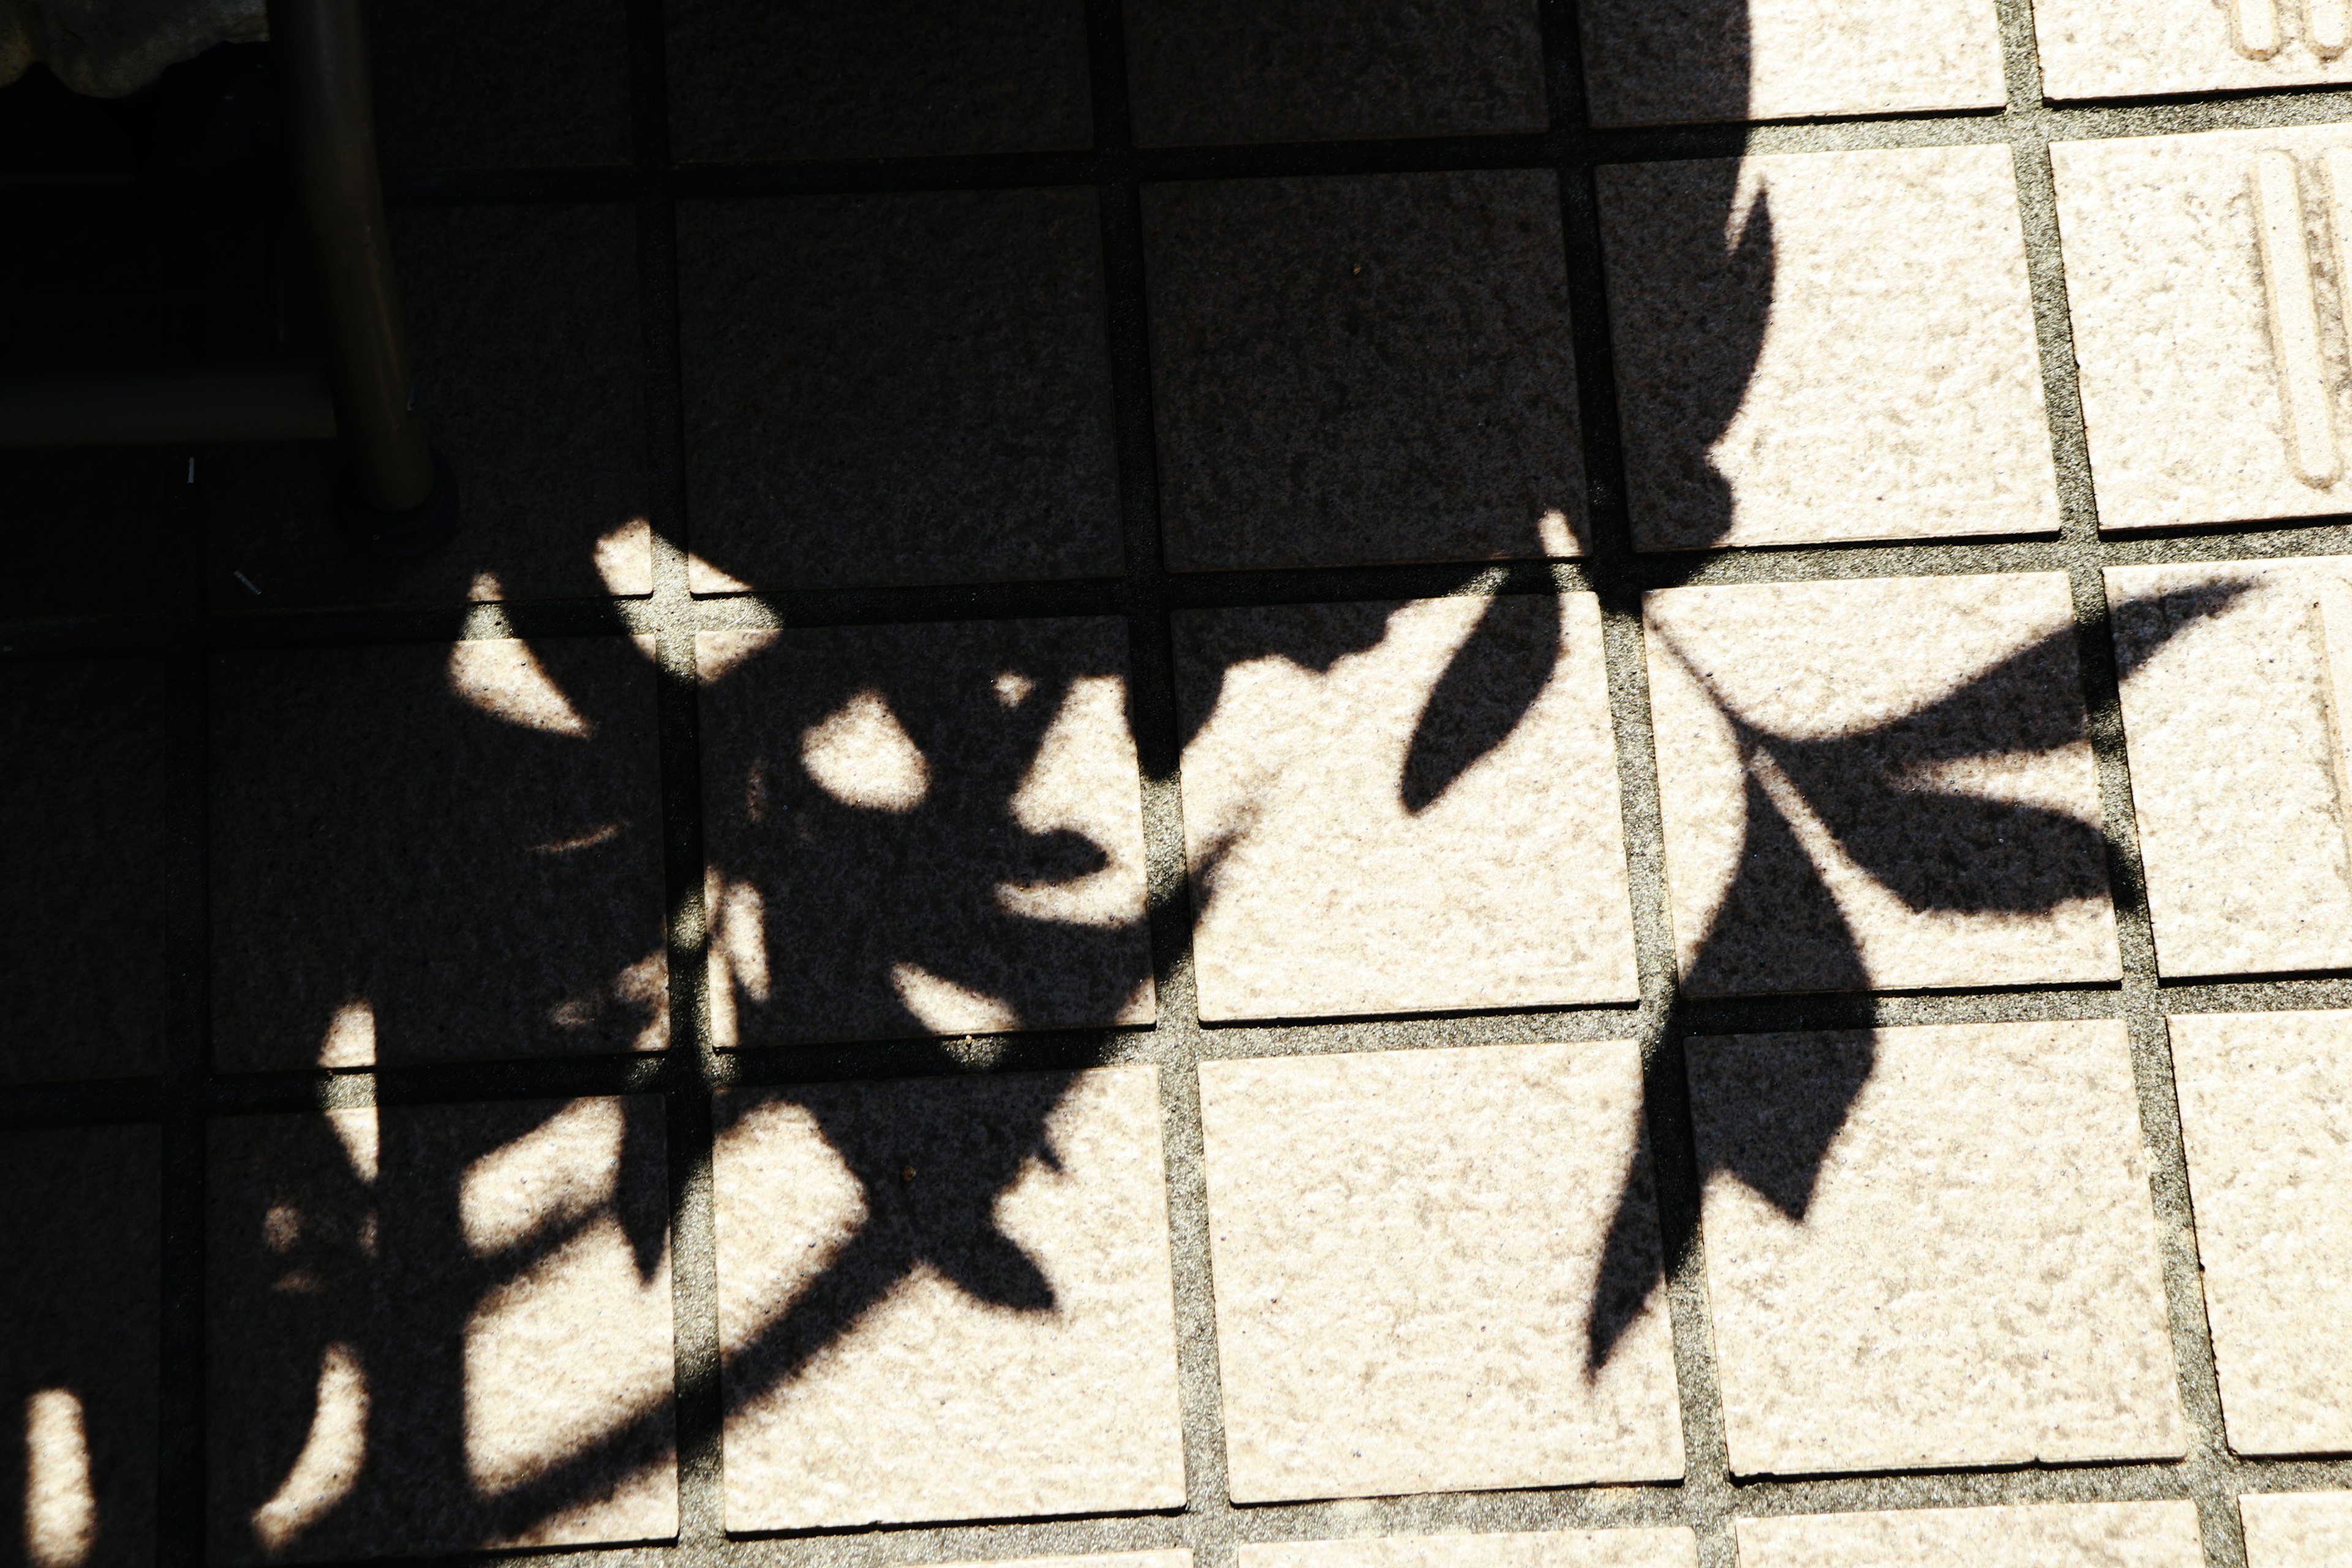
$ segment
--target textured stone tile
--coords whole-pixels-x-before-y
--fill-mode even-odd
[[[2207,1303],[2230,1445],[2242,1454],[2338,1453],[2352,1449],[2352,1354],[2341,1329],[2352,1299],[2352,1013],[2283,1013],[2247,1015],[2176,1015],[2168,1020]]]
[[[2273,1494],[2242,1496],[2239,1500],[2249,1568],[2323,1568],[2352,1559],[2352,1494],[2337,1492],[2298,1495]]]
[[[1928,0],[1901,8],[1874,5],[1868,0],[1675,0],[1646,5],[1636,0],[1601,0],[1580,7],[1585,70],[1594,124],[1622,125],[1872,114],[2000,106],[2005,98],[1998,16],[1989,0]]]
[[[2352,177],[2331,183],[2331,160],[2352,155],[2352,127],[2311,127],[2062,143],[2052,148],[2089,453],[2103,528],[2122,529],[2312,516],[2352,511],[2352,479],[2344,476],[2339,433],[2352,426],[2352,399],[2342,338],[2345,267],[2332,238]],[[2282,310],[2270,309],[2261,258],[2268,218],[2275,217]],[[2256,199],[2265,159],[2276,169],[2276,203]],[[2284,362],[2273,321],[2302,346]]]
[[[675,1371],[662,1104],[651,1097],[387,1109],[226,1120],[211,1126],[206,1286],[208,1545],[213,1562],[256,1563],[668,1539],[678,1521],[671,1404]]]
[[[1121,570],[1097,205],[1090,191],[1058,190],[686,203],[677,215],[688,477],[695,543],[694,590],[1108,576]]]
[[[1732,1469],[1782,1474],[2178,1457],[2186,1447],[2126,1027],[2105,1021],[1928,1026],[1842,1034],[1768,1035],[1692,1040],[1687,1056],[1703,1203],[1708,1289]]]
[[[2200,1568],[2204,1561],[2195,1504],[2185,1500],[1955,1509],[1737,1520],[1735,1526],[1740,1568],[1878,1568],[1899,1563],[1909,1568]]]
[[[763,0],[678,0],[666,8],[671,131],[677,157],[688,162],[818,160],[1084,148],[1092,139],[1083,6],[1067,0],[1003,0],[983,6],[912,0],[879,6],[777,5]]]
[[[719,1317],[723,1360],[726,1523],[731,1531],[802,1529],[882,1522],[1172,1509],[1184,1502],[1170,1258],[1156,1068],[1118,1067],[1080,1073],[835,1085],[727,1096],[715,1155]]]
[[[1200,1015],[1212,1020],[1632,1000],[1638,992],[1597,600],[1587,595],[1218,610],[1175,616],[1179,691],[1187,737],[1181,770]]]
[[[388,174],[413,170],[627,163],[632,149],[625,0],[588,0],[552,9],[524,5],[478,5],[463,0],[376,0],[368,6],[370,61],[380,157]]]
[[[2331,720],[2334,689],[2319,603],[2326,590],[2352,584],[2352,561],[2327,558],[2269,563],[2225,563],[2112,569],[2106,574],[2137,823],[2160,969],[2169,977],[2352,966],[2352,860]]]
[[[1805,154],[1602,168],[1599,185],[1635,548],[1657,550],[2056,531],[2059,516],[2011,153],[2002,146]]]
[[[0,665],[0,1080],[71,1079],[153,1073],[163,1067],[165,723],[163,669],[152,661],[123,661]]]
[[[1150,1023],[1155,1004],[1144,904],[1140,782],[1127,716],[1125,635],[1116,620],[1064,620],[700,635],[705,795],[716,1038],[725,1046]]]
[[[1483,1535],[1430,1535],[1320,1542],[1243,1543],[1239,1550],[1241,1568],[1696,1568],[1696,1540],[1689,1529],[1674,1528],[1555,1531]]]
[[[1168,562],[1178,571],[1580,553],[1585,501],[1557,181],[1548,170],[1158,184],[1143,197]]]
[[[160,1310],[161,1139],[152,1126],[0,1132],[0,1407],[10,1427],[0,1501],[0,1531],[24,1568],[146,1568],[154,1562]]]
[[[1640,1053],[1632,1042],[1427,1049],[1202,1063],[1200,1075],[1230,1491],[1235,1502],[1677,1479],[1683,1472],[1681,1430],[1649,1167],[1642,1137]],[[1551,1559],[1539,1551],[1506,1554],[1513,1568]]]
[[[1530,0],[1458,0],[1443,7],[1381,0],[1124,0],[1131,109],[1138,142],[1145,145],[1361,139],[1544,130],[1549,124],[1537,7]]]
[[[2343,54],[2344,41],[2319,35],[2317,49],[2308,18],[2328,0],[2042,0],[2033,9],[2045,94],[2054,100],[2113,98],[2156,94],[2273,89],[2301,84],[2352,81],[2352,58]]]
[[[667,1038],[667,1003],[652,668],[646,651],[623,639],[483,640],[445,645],[230,654],[215,664],[210,749],[213,1047],[216,1066],[235,1071],[660,1049]]]
[[[1867,580],[1671,590],[1645,595],[1646,642],[1675,940],[1685,988],[1696,995],[2112,981],[2120,971],[2067,582],[2059,574]]]

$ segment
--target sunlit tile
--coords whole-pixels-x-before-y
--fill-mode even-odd
[[[2247,1568],[2327,1568],[2352,1559],[2352,1493],[2329,1492],[2300,1495],[2273,1494],[2248,1495],[2238,1500],[2246,1543]]]
[[[2199,1568],[2205,1562],[2195,1503],[2181,1500],[1965,1509],[1925,1509],[1902,1511],[1737,1520],[1735,1526],[1740,1568],[1876,1568],[1899,1563],[1909,1568]]]
[[[1696,1568],[1696,1537],[1688,1528],[1659,1528],[1477,1535],[1445,1534],[1320,1542],[1243,1543],[1238,1551],[1242,1568]]]
[[[2033,11],[2045,94],[2060,100],[2254,89],[2352,81],[2352,56],[2347,56],[2346,10],[2340,0],[2038,0]]]

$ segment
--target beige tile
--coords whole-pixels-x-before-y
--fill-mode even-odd
[[[1913,1027],[1866,1033],[1737,1037],[1691,1041],[1688,1053],[1709,1292],[1731,1467],[1745,1475],[2178,1457],[2185,1445],[2126,1027],[2116,1021]]]
[[[2298,1495],[2280,1494],[2248,1495],[2238,1500],[2245,1535],[2248,1568],[2331,1568],[2352,1559],[2352,1493],[2334,1492]]]
[[[2067,584],[2062,575],[2036,574],[1854,581],[1669,590],[1644,597],[1647,652],[1675,948],[1685,990],[1703,995],[2114,980],[2119,965]]]
[[[2304,84],[2352,81],[2352,56],[2326,35],[2333,31],[2323,16],[2316,49],[2309,18],[2329,7],[2329,0],[2039,0],[2033,11],[2046,96],[2061,100],[2265,89]]]
[[[1617,125],[1874,114],[1999,106],[2005,98],[1998,18],[1991,0],[1919,0],[1903,7],[1872,4],[1870,0],[1601,0],[1578,7],[1593,123]]]
[[[2109,569],[2106,573],[2136,818],[2160,969],[2170,976],[2352,967],[2352,857],[2347,857],[2346,804],[2331,729],[2332,682],[2319,603],[2327,586],[2352,584],[2352,560],[2325,559]]]
[[[1204,1063],[1200,1071],[1230,1489],[1235,1502],[1674,1479],[1682,1475],[1681,1429],[1642,1112],[1640,1056],[1632,1042],[1451,1048]]]
[[[2340,457],[2352,424],[2352,395],[2343,342],[2345,269],[2330,232],[2347,233],[2339,202],[2352,198],[2352,172],[2331,177],[2330,158],[2352,153],[2352,127],[2310,127],[2063,143],[2052,149],[2090,458],[2103,527],[2125,529],[2334,514],[2352,510],[2352,484]],[[2289,154],[2296,177],[2280,170],[2276,237],[2281,308],[2271,309],[2262,259],[2269,204],[2255,190],[2265,157]],[[2292,339],[2310,350],[2280,358]]]
[[[2306,1454],[2352,1451],[2352,1352],[2341,1329],[2352,1303],[2352,1013],[2174,1016],[2168,1021],[2206,1298],[2230,1446],[2242,1454]]]
[[[1178,615],[1175,633],[1187,742],[1181,769],[1196,923],[1194,951],[1201,1016],[1222,1019],[1632,1000],[1638,993],[1597,601],[1587,594],[1233,610]]]
[[[1183,1503],[1172,1301],[1156,1068],[1114,1068],[1075,1074],[840,1085],[733,1095],[724,1102],[715,1155],[719,1293],[724,1373],[726,1525],[736,1531],[1162,1509]]]
[[[208,1536],[215,1562],[257,1563],[669,1539],[678,1523],[671,1393],[675,1375],[662,1102],[654,1098],[340,1110],[215,1122],[207,1193]]]
[[[2195,1504],[2185,1500],[1933,1510],[1739,1520],[1735,1524],[1740,1568],[1876,1568],[1895,1563],[1912,1568],[2201,1568],[2204,1562]]]
[[[2001,145],[1791,155],[1602,168],[1599,185],[1635,547],[1643,550],[2055,531],[2059,516],[2011,153]]]
[[[1242,1544],[1239,1551],[1241,1568],[1696,1568],[1696,1535],[1686,1528],[1661,1528],[1473,1535],[1433,1535],[1339,1541]]]

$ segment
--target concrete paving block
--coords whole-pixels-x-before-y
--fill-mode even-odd
[[[2174,1015],[2168,1021],[2207,1304],[2230,1446],[2242,1454],[2314,1454],[2352,1451],[2352,1353],[2341,1331],[2352,1297],[2352,1013],[2279,1013],[2242,1015]]]
[[[2158,94],[2221,92],[2352,81],[2352,55],[2347,55],[2347,11],[2339,0],[2042,0],[2033,11],[2045,95],[2053,100],[2108,99]]]
[[[2204,1561],[2195,1503],[2181,1500],[1955,1509],[1738,1520],[1735,1526],[1740,1568],[1874,1568],[1895,1563],[1909,1568],[2201,1568]]]
[[[1181,768],[1195,915],[1194,955],[1201,1016],[1225,1019],[1632,1001],[1638,994],[1598,605],[1590,595],[1564,595],[1210,611],[1176,616],[1180,700],[1189,737]]]
[[[2117,1021],[1910,1027],[1858,1033],[1733,1037],[1690,1041],[1688,1057],[1710,1300],[1731,1468],[1739,1474],[1782,1474],[2174,1458],[2186,1447],[2126,1027]]]
[[[2053,573],[1675,589],[1645,595],[1646,645],[1675,942],[1685,989],[1696,995],[2110,981],[2121,973],[2067,582]]]
[[[723,1374],[726,1525],[734,1531],[1170,1509],[1184,1503],[1170,1251],[1156,1068],[1112,1068],[1069,1074],[837,1085],[731,1094],[723,1099],[715,1155],[717,1258]]]
[[[1240,1568],[1696,1568],[1696,1536],[1685,1528],[1554,1531],[1479,1535],[1425,1535],[1359,1540],[1241,1544]]]
[[[1597,1044],[1503,1046],[1204,1062],[1200,1072],[1230,1492],[1236,1502],[1678,1479],[1683,1471],[1680,1422],[1654,1209],[1642,1131],[1640,1053],[1631,1041]]]
[[[2241,1497],[2239,1504],[2246,1543],[2248,1568],[2327,1568],[2352,1559],[2352,1493],[2333,1492],[2310,1494],[2258,1494]]]
[[[2060,519],[2011,156],[2000,145],[1790,155],[1601,168],[1599,187],[1635,548],[1647,551],[2056,531]]]

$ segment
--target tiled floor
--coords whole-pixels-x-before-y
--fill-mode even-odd
[[[431,561],[385,568],[340,542],[331,446],[0,455],[0,1560],[58,1568],[542,1552],[611,1568],[1797,1568],[1804,1563],[2320,1568],[2352,1552],[2352,20],[2339,0],[1048,0],[828,7],[730,0],[385,1],[373,9],[392,218],[425,408],[462,480],[468,530]],[[109,107],[36,77],[0,93],[0,367],[300,353],[304,263],[268,186],[163,184],[167,93]]]

